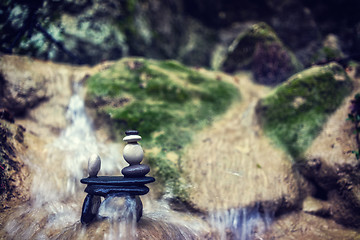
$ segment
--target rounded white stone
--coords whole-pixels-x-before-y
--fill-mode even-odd
[[[139,144],[135,143],[125,145],[123,152],[123,156],[126,162],[127,162],[131,165],[135,165],[140,163],[142,161],[144,154],[142,147]]]
[[[96,154],[92,154],[94,155],[91,155],[88,161],[88,173],[90,177],[96,177],[101,167],[101,161],[100,157]]]
[[[126,136],[122,139],[125,141],[129,143],[132,142],[136,142],[141,140],[142,139],[141,136],[137,135],[128,135],[130,136]]]

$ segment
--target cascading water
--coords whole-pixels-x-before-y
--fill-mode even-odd
[[[41,164],[35,165],[28,161],[31,169],[35,172],[32,184],[30,203],[19,207],[12,220],[8,222],[6,227],[9,235],[20,239],[43,238],[51,231],[67,227],[79,221],[80,216],[81,204],[84,197],[82,184],[78,181],[87,175],[87,161],[90,155],[94,153],[102,155],[103,161],[101,174],[114,174],[119,173],[122,167],[121,162],[122,158],[117,145],[98,143],[85,110],[83,98],[81,97],[82,89],[79,85],[75,85],[74,90],[75,94],[71,97],[66,115],[69,125],[61,134],[57,140],[47,146],[44,150],[47,154],[47,158]],[[31,226],[24,226],[24,217]],[[39,219],[42,219],[43,226],[39,224]]]

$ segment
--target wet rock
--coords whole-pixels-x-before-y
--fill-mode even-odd
[[[233,72],[245,69],[250,69],[254,72],[254,76],[256,81],[264,84],[273,85],[277,84],[286,80],[286,78],[303,68],[293,53],[286,49],[284,45],[270,26],[265,23],[258,23],[251,26],[247,29],[239,34],[237,38],[233,41],[229,47],[225,58],[222,65],[221,69],[227,72]]]
[[[55,239],[92,239],[90,238],[99,239],[104,238],[104,233],[116,237],[124,237],[127,239],[151,240],[168,239],[180,240],[185,238],[188,239],[220,239],[218,234],[208,226],[203,223],[203,220],[199,219],[199,221],[192,221],[187,218],[186,224],[182,225],[177,224],[184,219],[177,219],[177,221],[171,221],[167,218],[150,218],[144,215],[141,220],[134,226],[132,222],[119,221],[114,223],[104,220],[95,221],[84,230],[81,224],[75,224],[64,230],[54,236]],[[194,229],[190,227],[194,225]]]
[[[150,168],[148,165],[138,164],[140,165],[135,165],[126,167],[121,171],[122,173],[125,177],[134,178],[138,178],[143,177],[148,173],[150,172]]]

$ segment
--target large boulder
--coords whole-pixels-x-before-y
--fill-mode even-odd
[[[339,223],[349,226],[356,227],[360,227],[360,198],[359,191],[360,185],[359,176],[360,165],[355,153],[358,148],[356,140],[356,134],[354,134],[355,125],[351,121],[346,120],[349,112],[350,101],[358,90],[358,87],[349,98],[348,96],[345,102],[334,114],[324,126],[320,135],[316,138],[311,146],[306,152],[300,166],[304,175],[316,184],[318,190],[316,196],[325,200],[330,204],[329,216]]]
[[[229,47],[223,61],[221,68],[222,69],[227,72],[233,72],[246,69],[252,70],[256,81],[268,85],[274,85],[284,81],[291,75],[300,70],[302,66],[291,51],[287,49],[270,26],[262,22],[260,23],[254,24],[239,34]]]
[[[267,97],[261,100],[258,105],[258,116],[266,133],[274,142],[280,146],[294,158],[301,156],[320,132],[329,115],[335,111],[341,104],[346,96],[349,95],[352,89],[352,82],[342,67],[334,62],[327,65],[312,67],[292,76],[289,80],[277,88]]]
[[[175,61],[158,61],[139,58],[124,58],[116,63],[110,68],[91,77],[86,81],[87,91],[86,104],[95,114],[95,126],[102,127],[105,119],[111,129],[111,135],[117,139],[124,135],[124,129],[137,129],[143,138],[141,143],[146,151],[145,158],[152,167],[153,173],[164,186],[168,186],[172,194],[183,199],[187,199],[186,182],[182,173],[182,157],[185,146],[190,143],[195,132],[210,124],[216,116],[224,113],[233,102],[239,99],[238,89],[215,73],[187,67]]]

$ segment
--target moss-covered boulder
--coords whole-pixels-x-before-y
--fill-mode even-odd
[[[88,91],[86,100],[87,106],[96,110],[98,119],[109,119],[112,133],[115,138],[121,139],[126,129],[137,129],[143,138],[141,142],[146,150],[146,159],[159,180],[167,186],[177,197],[186,198],[186,193],[183,187],[187,184],[181,176],[182,162],[182,153],[184,146],[190,143],[194,132],[211,123],[215,116],[225,112],[232,102],[239,99],[239,93],[236,87],[224,81],[213,73],[189,68],[175,61],[163,61],[147,60],[139,58],[126,58],[117,62],[110,68],[95,75],[88,79],[87,84]]]
[[[319,133],[328,116],[338,108],[345,97],[351,92],[352,86],[352,82],[342,67],[334,62],[324,66],[316,66],[301,72],[293,76],[286,82],[274,90],[272,94],[259,102],[257,111],[263,127],[268,136],[272,138],[279,146],[283,147],[285,151],[295,158],[299,157],[310,145],[313,140]]]
[[[356,124],[348,118],[348,114],[355,108],[354,103],[355,96],[360,90],[358,85],[354,83],[354,89],[352,93],[329,119],[324,126],[322,131],[316,138],[309,148],[305,152],[303,160],[299,166],[302,173],[313,182],[316,183],[317,189],[315,196],[320,197],[330,205],[328,217],[332,218],[337,222],[347,226],[359,228],[360,224],[360,166],[357,152],[359,148],[356,131]],[[357,77],[356,81],[360,80]]]
[[[293,53],[287,49],[271,27],[265,23],[261,22],[251,26],[241,33],[238,36],[229,47],[221,68],[227,72],[233,72],[238,70],[247,69],[252,70],[256,81],[260,83],[272,85],[285,81],[289,76],[300,70],[302,66]]]

